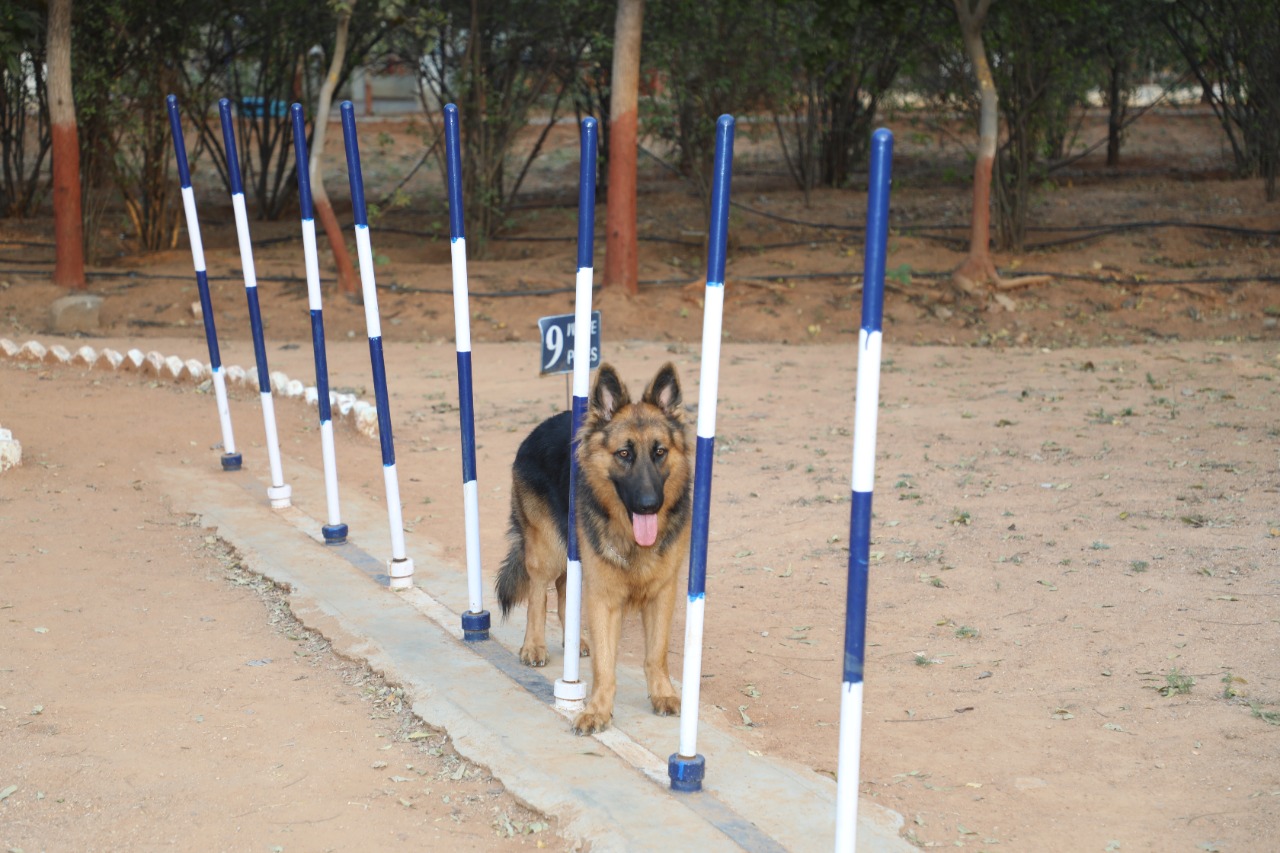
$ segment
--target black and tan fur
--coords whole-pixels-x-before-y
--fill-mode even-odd
[[[615,669],[623,619],[628,610],[639,610],[645,634],[645,677],[653,710],[662,716],[678,713],[681,702],[670,681],[667,658],[678,581],[689,550],[692,458],[675,366],[667,364],[659,370],[639,401],[634,402],[613,368],[603,364],[591,391],[587,415],[579,434],[576,510],[579,554],[583,569],[583,602],[591,645],[593,680],[588,704],[572,725],[575,732],[586,735],[605,728],[611,720],[616,688]],[[514,463],[509,553],[495,583],[504,616],[518,603],[528,601],[528,619],[520,659],[531,666],[546,665],[546,588],[556,585],[562,629],[564,624],[569,470],[570,413],[563,412],[541,423],[521,444]],[[638,541],[653,535],[652,545]]]

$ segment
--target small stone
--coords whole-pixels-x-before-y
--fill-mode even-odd
[[[97,331],[100,326],[100,312],[104,297],[91,294],[74,294],[56,299],[50,307],[50,331],[61,334]]]
[[[22,451],[20,442],[13,438],[10,429],[0,429],[0,472],[21,465]]]

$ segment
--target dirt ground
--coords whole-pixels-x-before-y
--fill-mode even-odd
[[[1111,175],[1090,157],[1037,193],[1037,227],[1100,229],[1088,239],[996,257],[1006,273],[1050,272],[1051,281],[982,302],[952,294],[943,275],[958,264],[968,208],[965,153],[952,136],[906,116],[889,122],[897,134],[875,510],[862,792],[906,815],[909,837],[921,845],[1000,850],[1256,850],[1280,834],[1280,681],[1275,670],[1280,542],[1276,213],[1257,182],[1225,178],[1225,150],[1211,117],[1193,110],[1152,115],[1130,133],[1128,164]],[[183,843],[192,827],[224,849],[346,849],[434,832],[463,850],[564,844],[552,818],[524,812],[464,750],[404,715],[399,694],[293,629],[279,597],[263,612],[234,556],[145,484],[155,458],[216,467],[217,428],[209,395],[157,377],[0,360],[0,423],[24,443],[25,466],[0,474],[0,707],[0,790],[1,842],[24,849]],[[807,207],[762,139],[741,132],[736,162],[712,517],[702,712],[737,728],[745,746],[834,774],[847,535],[856,330],[860,322],[862,187],[816,193]],[[476,247],[470,260],[483,546],[488,579],[503,553],[510,460],[523,433],[566,402],[562,379],[536,380],[536,317],[572,311],[576,162],[572,128],[559,128],[509,237]],[[463,566],[451,296],[448,256],[444,227],[437,176],[420,173],[407,185],[415,204],[383,212],[372,227],[407,526],[429,531],[445,558]],[[643,161],[641,295],[599,293],[605,356],[637,385],[670,358],[696,401],[705,220],[697,200],[652,159]],[[90,290],[105,296],[101,336],[71,341],[206,358],[185,236],[176,251],[104,260]],[[46,331],[48,306],[61,292],[47,284],[49,222],[5,223],[0,249],[0,337],[59,342]],[[297,242],[262,244],[256,260],[272,367],[310,384],[309,324]],[[195,177],[225,363],[253,365],[230,211],[205,168]],[[328,292],[325,310],[334,386],[372,401],[362,307]],[[367,124],[366,181],[387,192],[418,158],[411,122]],[[338,431],[344,487],[378,501],[377,444],[348,427]],[[285,461],[319,466],[312,409],[277,402]],[[265,468],[255,392],[240,387],[232,397],[247,466]],[[296,235],[297,222],[253,223],[259,240]],[[638,623],[630,622],[624,662],[638,665]],[[672,670],[679,673],[683,617],[678,607]],[[337,157],[329,192],[342,204],[344,178]],[[1082,234],[1042,229],[1032,243]],[[1164,223],[1116,231],[1109,223]]]
[[[135,850],[152,848],[242,850],[461,849],[568,848],[550,821],[517,803],[488,771],[461,758],[447,735],[412,718],[403,693],[360,664],[335,657],[326,641],[293,620],[284,593],[244,569],[237,555],[152,485],[149,465],[179,453],[198,456],[185,437],[207,398],[186,386],[166,389],[109,375],[52,372],[4,363],[0,385],[0,420],[23,444],[23,464],[0,475],[0,806],[0,844],[6,850]]]

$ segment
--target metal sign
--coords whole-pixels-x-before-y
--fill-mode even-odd
[[[541,338],[540,375],[572,373],[573,368],[573,360],[575,333],[575,314],[570,314],[541,317],[538,322]],[[590,346],[590,360],[589,367],[593,369],[599,366],[601,349],[600,336],[600,311],[596,310],[591,313]]]

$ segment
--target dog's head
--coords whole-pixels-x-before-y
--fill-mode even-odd
[[[591,393],[588,415],[582,431],[578,462],[585,476],[608,479],[617,498],[616,505],[604,507],[615,517],[624,513],[637,546],[652,547],[659,539],[664,508],[668,510],[687,496],[689,481],[689,459],[680,385],[675,366],[669,363],[659,370],[638,402],[633,402],[613,366],[602,364]]]

